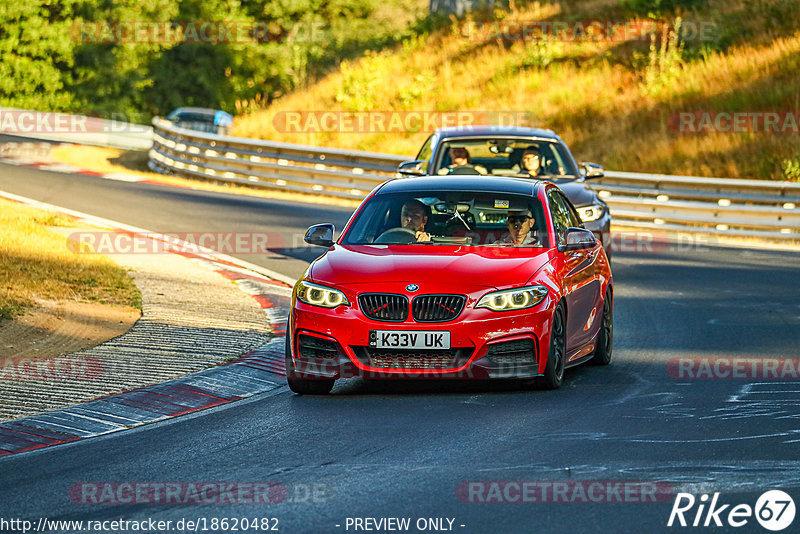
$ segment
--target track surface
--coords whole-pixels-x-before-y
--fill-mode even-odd
[[[667,360],[678,357],[724,357],[783,358],[800,356],[800,255],[687,246],[655,253],[617,253],[613,264],[616,287],[614,364],[607,368],[583,367],[569,371],[562,390],[541,393],[518,384],[344,382],[328,397],[296,397],[286,390],[122,433],[0,459],[0,517],[86,520],[277,517],[280,532],[354,532],[345,528],[347,517],[389,517],[454,518],[454,532],[605,532],[712,531],[708,528],[665,528],[674,499],[659,503],[473,503],[460,501],[455,490],[467,481],[665,481],[677,491],[720,493],[719,503],[754,505],[761,492],[781,488],[800,501],[800,381],[675,380],[666,373]],[[74,176],[0,165],[0,189],[158,231],[274,231],[288,236],[322,220],[342,225],[349,215],[346,210]],[[69,490],[75,483],[104,482],[276,482],[287,487],[288,500],[273,505],[85,505],[70,501]],[[241,258],[298,277],[316,251],[292,247],[263,256]],[[716,530],[724,532],[765,532],[752,517],[744,528]],[[317,498],[302,498],[316,484]]]

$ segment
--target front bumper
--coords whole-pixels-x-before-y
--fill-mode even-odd
[[[404,322],[383,322],[369,319],[356,308],[343,306],[330,310],[310,306],[296,301],[289,318],[287,333],[287,377],[304,379],[373,378],[403,379],[441,378],[456,379],[526,378],[540,376],[544,371],[548,349],[553,304],[550,296],[534,308],[515,312],[497,312],[474,308],[471,301],[455,320],[437,323],[419,323],[410,319]],[[450,331],[451,350],[398,350],[369,348],[370,330],[392,330],[433,332]]]

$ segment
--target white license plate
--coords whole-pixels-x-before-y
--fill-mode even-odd
[[[376,348],[413,349],[450,349],[450,331],[404,331],[382,330],[372,330],[370,333],[370,346]]]

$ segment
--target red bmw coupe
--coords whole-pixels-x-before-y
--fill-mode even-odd
[[[338,378],[504,378],[535,379],[540,388],[555,389],[561,385],[565,368],[587,362],[605,365],[611,363],[613,327],[613,279],[606,254],[561,190],[553,183],[514,178],[449,177],[396,180],[383,183],[362,202],[336,242],[331,223],[309,227],[304,240],[329,249],[311,264],[294,288],[286,339],[287,380],[292,391],[302,394],[328,394]]]

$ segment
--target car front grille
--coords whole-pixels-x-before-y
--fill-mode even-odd
[[[358,297],[360,307],[365,316],[373,320],[395,322],[402,322],[406,320],[408,316],[408,300],[404,295],[388,294],[363,294]]]
[[[461,367],[468,359],[473,350],[462,348],[435,351],[429,350],[378,349],[367,347],[352,347],[359,360],[366,365],[378,368],[387,369],[436,369],[443,370]]]
[[[537,363],[537,359],[535,351],[535,342],[531,339],[524,339],[498,343],[490,345],[486,356],[496,364],[512,365]]]
[[[416,322],[440,322],[452,320],[458,316],[462,310],[466,301],[465,297],[461,295],[422,295],[413,299],[412,304],[412,315]]]

